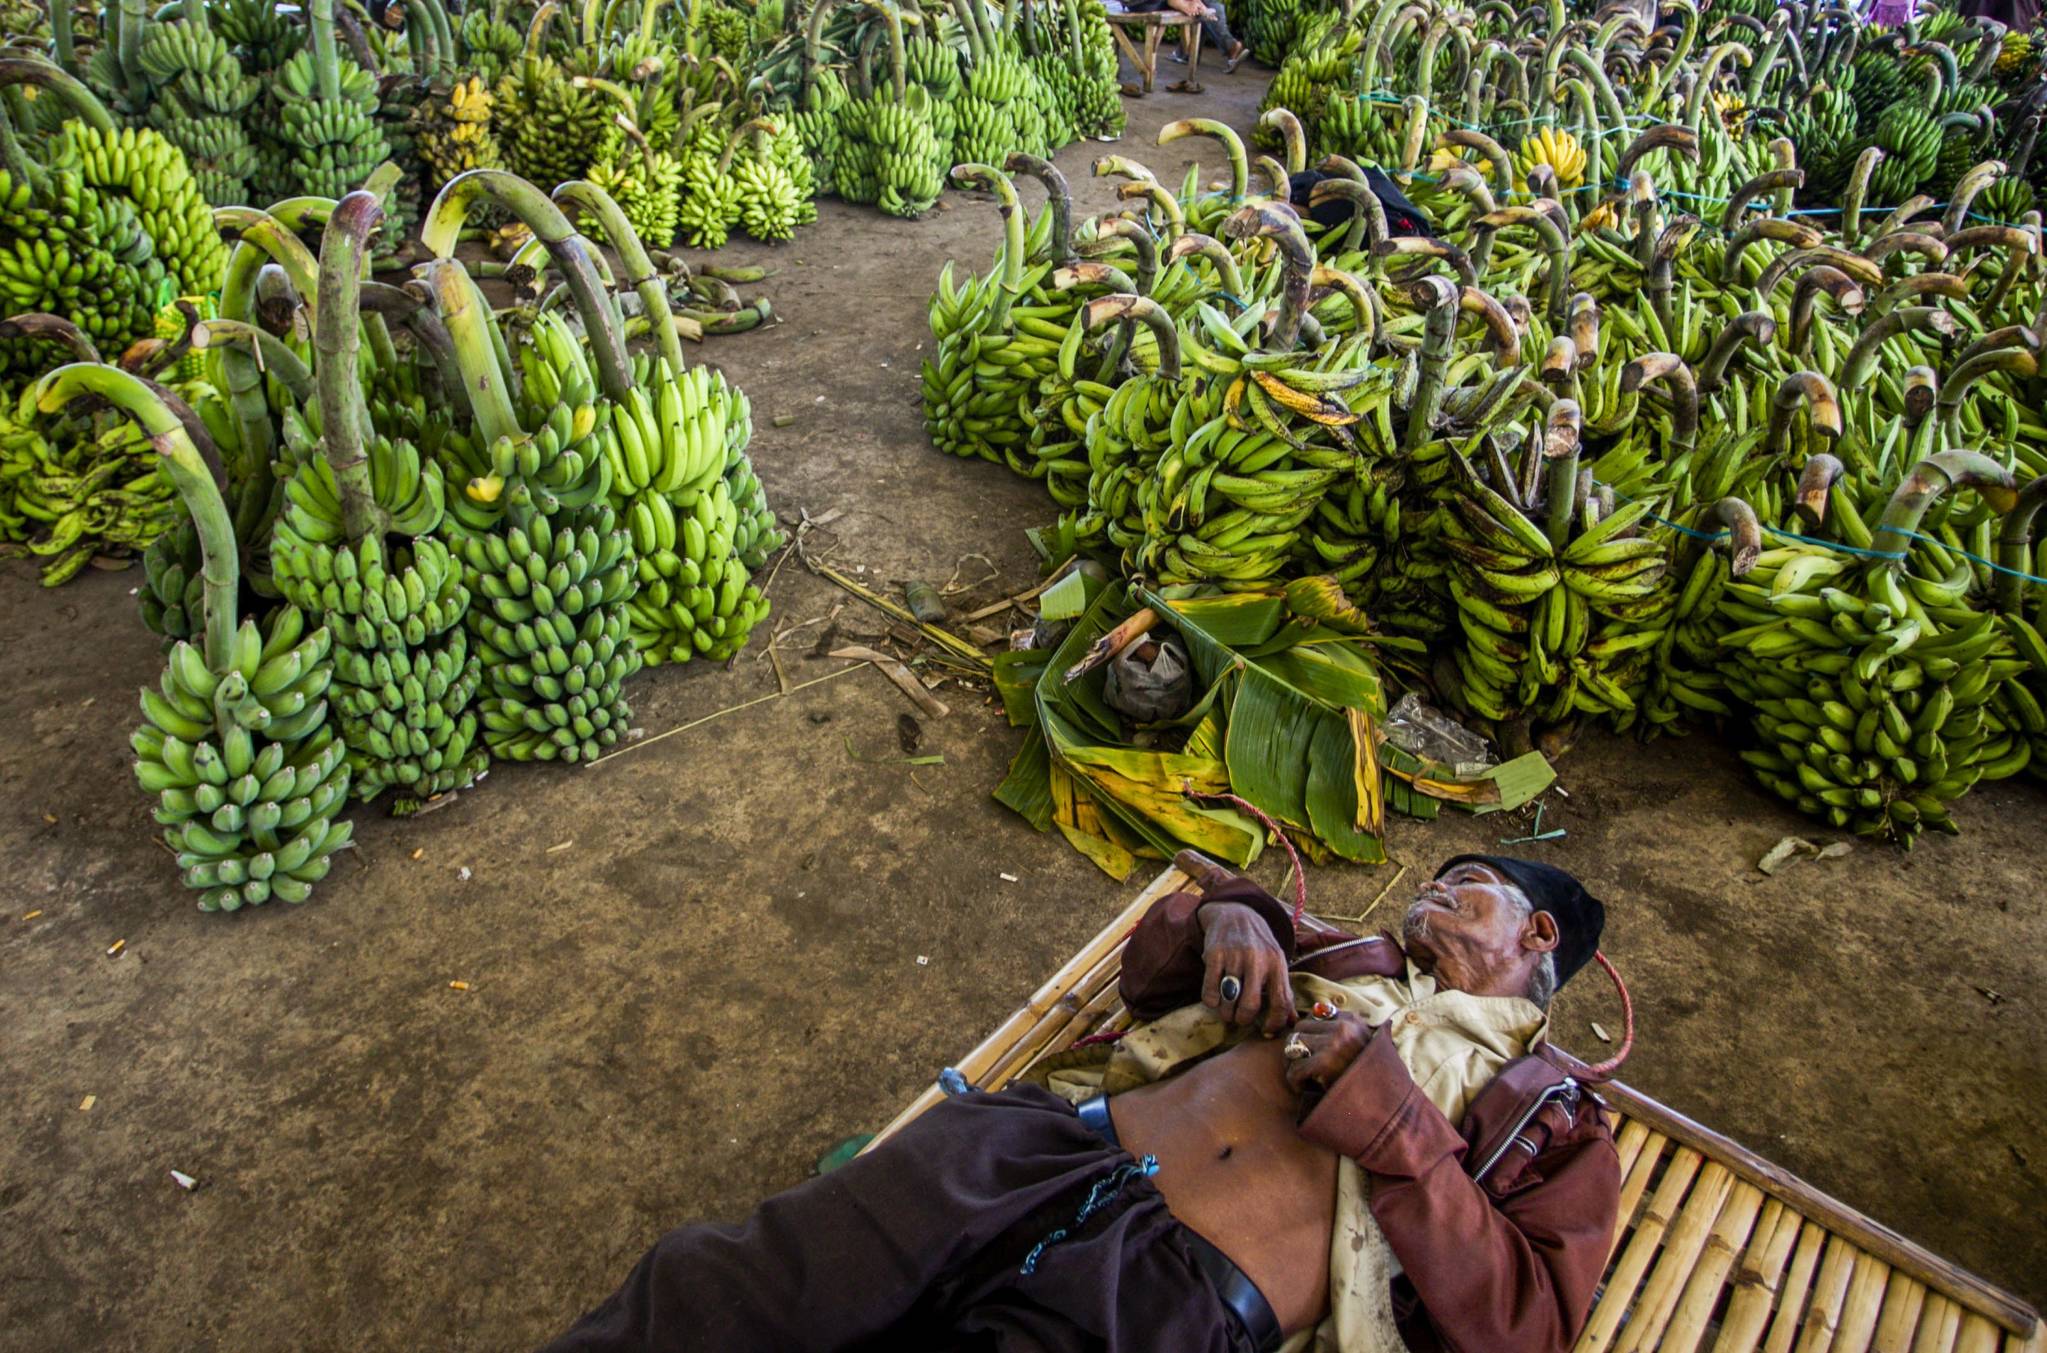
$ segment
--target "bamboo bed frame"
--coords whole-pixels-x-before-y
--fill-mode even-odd
[[[1856,1211],[1751,1151],[1617,1081],[1597,1088],[1619,1120],[1616,1138],[1624,1184],[1608,1270],[1578,1348],[1585,1353],[1710,1349],[1714,1353],[2047,1353],[2047,1327],[2024,1302]],[[970,1083],[996,1090],[1048,1053],[1062,1050],[1084,1034],[1128,1027],[1116,990],[1124,939],[1156,899],[1193,886],[1188,874],[1171,866],[957,1066]],[[935,1087],[926,1090],[876,1137],[885,1138],[943,1097]]]

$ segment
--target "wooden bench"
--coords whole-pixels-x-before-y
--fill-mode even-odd
[[[1139,97],[1153,93],[1158,55],[1162,39],[1169,28],[1180,30],[1188,71],[1186,77],[1168,87],[1173,92],[1197,94],[1205,91],[1198,81],[1198,65],[1203,35],[1199,20],[1176,10],[1168,10],[1138,13],[1112,12],[1105,15],[1118,46],[1140,75],[1141,88],[1123,85],[1124,95]],[[1130,35],[1132,29],[1141,31],[1142,50]]]
[[[2047,1328],[2027,1304],[1874,1221],[1740,1145],[1616,1081],[1598,1089],[1620,1118],[1616,1136],[1624,1184],[1608,1269],[1578,1350],[1632,1353],[1636,1350],[1798,1353],[2047,1353]],[[1116,989],[1124,940],[1158,898],[1192,886],[1188,874],[1171,867],[956,1066],[971,1084],[996,1090],[1043,1057],[1090,1033],[1128,1026]],[[935,1087],[922,1094],[876,1138],[887,1136],[942,1097]]]

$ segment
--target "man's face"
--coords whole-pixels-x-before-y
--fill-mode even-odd
[[[1480,995],[1519,994],[1527,989],[1529,975],[1543,950],[1554,947],[1554,923],[1545,912],[1527,916],[1519,891],[1494,869],[1478,863],[1461,863],[1420,887],[1403,924],[1403,946],[1417,967],[1434,975],[1441,986]]]

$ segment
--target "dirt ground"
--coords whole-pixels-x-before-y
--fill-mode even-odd
[[[724,717],[591,769],[507,768],[445,810],[406,822],[365,813],[354,851],[306,906],[211,918],[192,908],[127,772],[134,689],[157,674],[156,646],[132,614],[132,575],[94,574],[53,595],[19,561],[0,568],[0,847],[10,867],[0,928],[0,1347],[11,1349],[507,1349],[536,1344],[606,1293],[661,1229],[691,1218],[734,1218],[850,1133],[874,1129],[1017,1003],[1132,894],[989,800],[1016,741],[991,704],[958,690],[923,735],[942,767],[891,765],[904,698],[864,670]],[[1965,803],[1966,836],[1759,875],[1753,863],[1780,836],[1812,830],[1752,787],[1730,752],[1701,738],[1648,745],[1593,737],[1569,756],[1545,822],[1569,837],[1527,849],[1581,872],[1610,902],[1607,948],[1631,981],[1642,1029],[1627,1079],[2037,1303],[2047,1300],[2047,844],[2037,788],[1992,786]],[[957,194],[915,225],[830,202],[819,225],[780,249],[730,249],[781,269],[765,286],[784,324],[702,348],[753,396],[756,462],[778,510],[844,513],[816,543],[879,584],[999,575],[975,600],[1028,586],[1036,572],[1019,528],[1052,515],[1039,490],[994,466],[943,461],[922,437],[915,379],[932,276],[943,257],[984,268],[997,234],[993,208]],[[778,689],[759,637],[732,670],[662,669],[632,687],[638,724],[655,734]],[[1248,125],[1265,78],[1246,70],[1197,99],[1163,93],[1136,104],[1123,146],[1177,182],[1193,142],[1152,148],[1160,123],[1198,110]],[[1526,828],[1451,816],[1394,828],[1395,856],[1418,869]],[[792,562],[774,581],[775,625],[814,621],[848,599]],[[1559,1041],[1596,1052],[1590,1019],[1619,1027],[1611,996],[1593,976],[1559,998]],[[1354,914],[1384,887],[1387,872],[1322,870],[1310,882],[1318,909]],[[835,672],[814,624],[782,641],[792,683]],[[1083,144],[1058,156],[1091,206],[1107,205]],[[836,617],[839,642],[882,627],[855,602]]]

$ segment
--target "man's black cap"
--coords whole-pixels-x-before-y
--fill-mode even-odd
[[[1490,868],[1515,885],[1527,897],[1534,910],[1547,912],[1553,917],[1560,935],[1554,955],[1559,987],[1588,962],[1599,945],[1605,914],[1604,903],[1591,895],[1575,877],[1561,869],[1545,863],[1512,857],[1473,854],[1457,856],[1438,867],[1437,878],[1459,864],[1474,863]]]

